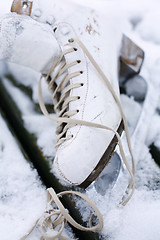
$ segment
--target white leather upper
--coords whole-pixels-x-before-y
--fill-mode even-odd
[[[84,86],[72,90],[69,96],[81,96],[78,100],[70,103],[70,110],[81,110],[73,118],[102,124],[117,130],[121,120],[119,109],[105,83],[85,55],[82,49],[75,42],[71,44],[68,43],[68,39],[77,37],[82,41],[106,75],[118,96],[119,96],[118,78],[118,63],[119,51],[121,43],[122,33],[117,24],[117,19],[109,13],[109,8],[104,15],[103,11],[99,12],[92,9],[81,6],[75,4],[70,13],[70,16],[64,17],[63,21],[59,23],[58,19],[55,25],[57,28],[55,35],[60,46],[63,51],[74,46],[78,51],[66,55],[66,60],[68,64],[76,60],[81,60],[81,63],[69,69],[69,74],[78,71],[83,71],[83,74],[78,77],[72,79],[70,83],[84,83]],[[113,132],[84,126],[77,126],[69,129],[67,135],[74,135],[73,139],[64,142],[58,149],[54,163],[54,168],[57,174],[62,177],[70,183],[78,185],[82,183],[90,174],[95,168],[111,141],[114,135]]]
[[[119,52],[121,45],[122,34],[121,25],[121,17],[111,1],[91,1],[92,8],[83,1],[69,0],[46,0],[51,3],[46,5],[44,0],[34,0],[33,5],[32,16],[35,20],[25,16],[19,16],[13,13],[1,19],[0,43],[6,41],[6,45],[0,45],[0,59],[6,60],[25,65],[41,72],[45,73],[60,53],[66,49],[71,47],[75,47],[79,50],[65,56],[66,62],[70,63],[76,60],[81,60],[81,63],[69,69],[69,73],[77,71],[83,71],[83,74],[78,77],[72,79],[69,83],[84,83],[82,87],[73,89],[70,93],[71,96],[80,96],[79,100],[71,102],[69,106],[70,110],[80,110],[73,118],[101,124],[117,130],[121,120],[121,116],[117,105],[114,100],[105,83],[77,43],[68,44],[68,39],[78,37],[84,44],[103,71],[112,85],[117,95],[119,96],[118,75],[118,64]],[[69,129],[67,135],[73,134],[73,139],[66,141],[59,147],[55,158],[53,171],[59,176],[66,180],[70,183],[79,185],[86,179],[95,168],[114,136],[113,132],[84,126],[76,126]],[[53,28],[57,28],[54,35]]]

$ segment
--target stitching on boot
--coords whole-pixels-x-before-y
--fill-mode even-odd
[[[59,172],[59,173],[63,178],[65,180],[72,185],[80,185],[78,183],[74,183],[71,181],[66,177],[65,176],[61,170],[60,171],[60,167],[58,161],[58,157],[55,161],[56,166],[57,164],[57,168]]]

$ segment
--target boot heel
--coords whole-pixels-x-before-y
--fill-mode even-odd
[[[131,71],[135,72],[135,74],[139,74],[140,71],[143,64],[144,58],[144,51],[130,39],[125,35],[123,35],[122,44],[121,52],[120,53],[120,57],[121,63],[126,65],[126,66],[130,68]]]

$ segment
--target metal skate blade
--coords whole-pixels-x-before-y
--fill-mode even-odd
[[[112,189],[116,182],[120,172],[122,165],[121,160],[118,154],[116,152],[112,157],[109,164],[107,166],[102,172],[94,183],[95,188],[97,192],[103,196],[105,195],[108,189]]]

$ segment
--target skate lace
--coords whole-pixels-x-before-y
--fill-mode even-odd
[[[61,139],[62,135],[64,135],[71,126],[80,125],[86,126],[103,129],[111,131],[116,135],[118,142],[120,153],[123,161],[130,175],[131,179],[126,192],[128,196],[122,203],[124,206],[129,201],[133,194],[135,187],[134,177],[135,173],[135,166],[134,157],[132,151],[127,121],[123,109],[123,108],[118,97],[109,81],[101,69],[87,49],[84,45],[78,38],[68,40],[71,42],[76,41],[86,55],[101,77],[106,83],[108,88],[112,94],[120,110],[123,121],[128,147],[131,156],[132,166],[132,170],[126,158],[119,133],[113,129],[107,126],[101,124],[70,118],[70,117],[77,113],[77,110],[71,112],[69,111],[63,114],[63,112],[67,108],[70,101],[77,100],[79,97],[69,97],[69,101],[67,97],[67,99],[62,106],[63,107],[58,116],[53,116],[49,114],[44,103],[42,96],[42,91],[41,86],[42,76],[39,82],[39,103],[42,111],[45,116],[54,121],[58,122],[58,126],[63,125],[61,124],[66,124],[62,132],[58,137],[59,141],[57,146],[64,141],[73,137],[72,135],[66,136]],[[76,50],[72,48],[71,49],[64,51],[58,59],[53,65],[46,76],[47,81],[49,76],[65,55]],[[63,71],[67,69],[74,64],[79,64],[74,62],[64,67],[60,67],[57,72],[54,78],[49,82],[50,86],[52,86],[56,79]],[[62,81],[66,84],[73,75],[75,77],[83,73],[81,72],[77,72],[66,76]],[[75,85],[75,84],[67,86],[67,90],[72,89],[76,87],[80,87],[82,83]],[[55,97],[56,94],[60,86],[58,86],[51,97]],[[56,106],[56,110],[58,105],[64,97],[63,94],[60,99]],[[61,87],[64,85],[60,83]],[[130,189],[132,191],[129,193]]]
[[[46,211],[44,212],[44,216],[39,218],[34,225],[27,235],[20,239],[21,240],[25,240],[33,231],[38,224],[39,222],[42,236],[40,240],[52,240],[56,239],[63,240],[74,240],[71,238],[69,238],[62,236],[62,232],[64,228],[66,223],[68,222],[74,227],[82,231],[95,232],[96,232],[100,231],[103,227],[103,219],[101,214],[96,205],[85,195],[79,192],[71,191],[65,191],[58,194],[57,195],[53,189],[54,188],[51,188],[47,189],[47,202]],[[98,225],[93,226],[92,224],[93,216],[95,215],[91,215],[89,223],[89,227],[85,227],[79,224],[72,218],[68,212],[68,210],[64,208],[64,207],[59,199],[61,197],[67,194],[72,194],[76,195],[84,200],[91,206],[95,213],[99,221]],[[51,230],[52,228],[52,234],[47,232]],[[52,207],[55,206],[54,208]]]
[[[131,179],[127,188],[125,197],[121,204],[123,206],[125,206],[132,196],[134,192],[135,188],[135,183],[134,179],[135,171],[134,157],[133,156],[129,134],[127,121],[122,108],[120,101],[110,83],[105,75],[84,45],[78,38],[69,40],[71,41],[76,41],[88,58],[97,71],[100,76],[106,83],[116,102],[119,107],[122,117],[129,151],[131,156],[132,162],[132,167],[131,169],[126,157],[123,148],[120,136],[117,131],[107,126],[91,122],[70,118],[71,116],[75,115],[78,111],[69,111],[68,108],[69,103],[78,99],[78,97],[69,97],[69,99],[65,100],[66,96],[68,96],[71,89],[76,88],[81,86],[81,83],[77,84],[68,85],[69,80],[74,77],[79,76],[83,72],[78,72],[71,74],[67,74],[53,92],[52,97],[54,101],[57,93],[63,89],[63,93],[55,106],[55,109],[58,113],[58,116],[54,116],[49,114],[44,103],[42,96],[41,82],[43,77],[42,76],[39,82],[39,103],[42,111],[45,116],[52,120],[57,122],[58,124],[57,132],[60,133],[57,140],[57,148],[62,142],[74,136],[66,136],[66,132],[71,126],[80,125],[103,129],[111,131],[115,134],[117,138],[121,156],[126,167],[130,175]],[[60,193],[56,194],[52,188],[47,190],[48,194],[47,207],[55,203],[58,209],[51,208],[45,212],[46,216],[41,224],[41,230],[42,236],[41,240],[48,239],[53,240],[57,238],[61,240],[71,240],[71,238],[67,238],[61,235],[64,228],[66,222],[68,222],[73,226],[78,229],[84,231],[90,231],[97,232],[101,230],[103,226],[103,219],[99,211],[94,203],[86,196],[78,192],[70,191]],[[71,193],[79,196],[88,202],[94,210],[97,215],[99,220],[99,224],[95,226],[92,225],[92,215],[90,221],[90,227],[86,228],[80,225],[70,216],[68,212],[63,206],[58,197]],[[76,50],[73,48],[63,52],[56,62],[53,64],[46,77],[47,82],[49,77],[53,70],[58,66],[59,67],[54,77],[49,81],[49,85],[50,89],[54,89],[54,84],[57,78],[73,65],[78,64],[78,62],[74,62],[68,65],[62,60],[65,55]],[[29,234],[33,231],[39,220],[39,218],[35,225],[31,230],[22,240],[26,239]],[[49,235],[47,231],[49,228],[55,231],[53,236]],[[54,216],[58,216],[53,220],[52,217]],[[57,108],[61,109],[59,113]],[[63,102],[62,106],[59,105]],[[59,226],[58,230],[55,229]]]
[[[84,85],[81,83],[69,84],[70,80],[84,73],[80,71],[69,74],[68,74],[67,70],[72,67],[80,63],[82,61],[78,60],[73,62],[67,65],[64,59],[63,61],[63,58],[68,54],[73,52],[77,50],[76,48],[72,48],[65,51],[64,51],[51,68],[48,72],[46,77],[45,78],[46,80],[49,84],[49,88],[52,92],[52,96],[53,102],[57,102],[54,106],[54,110],[57,114],[57,118],[69,118],[75,115],[79,112],[78,110],[74,110],[68,111],[70,102],[74,101],[79,100],[79,96],[69,96],[70,92],[72,89],[81,87]],[[63,142],[72,138],[74,136],[70,135],[66,135],[68,129],[76,125],[76,123],[68,123],[64,124],[64,121],[60,121],[57,126],[56,132],[57,136],[56,141],[58,142],[57,143],[54,148],[58,148]],[[59,85],[56,84],[56,80],[61,77],[62,75],[62,79]],[[57,68],[58,68],[55,72],[51,80],[50,78],[50,74]],[[42,106],[42,99],[40,96],[40,106]],[[57,96],[59,92],[60,97],[59,98]],[[66,74],[64,73],[67,72]]]

